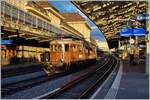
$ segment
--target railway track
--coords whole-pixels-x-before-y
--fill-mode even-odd
[[[97,67],[92,69],[84,74],[85,75],[82,75],[66,83],[60,87],[55,89],[55,90],[52,91],[43,95],[37,97],[35,98],[42,99],[75,99],[88,98],[89,94],[94,87],[100,82],[104,81],[109,74],[116,65],[118,63],[116,59],[112,57],[110,58],[112,59],[107,59],[107,62],[100,66],[101,65],[97,65]]]
[[[64,74],[57,74],[53,76],[47,76],[45,75],[38,77],[30,79],[17,82],[12,84],[8,84],[1,87],[1,91],[2,97],[4,97],[8,95],[10,95],[17,92],[30,88],[41,84],[48,81],[53,81],[51,80],[56,79],[64,76],[68,74],[71,74],[69,73],[64,73],[66,74],[62,73]],[[107,62],[104,61],[100,63],[97,64],[100,66],[105,65],[103,64]],[[95,70],[95,67],[97,66],[92,66],[90,70]],[[109,60],[109,58],[106,58],[106,60]]]
[[[58,74],[51,76],[43,75],[39,77],[29,79],[17,82],[10,84],[3,85],[1,88],[1,93],[3,98],[4,97],[8,95],[10,95],[14,93],[19,92],[19,91],[27,89],[37,85],[39,85],[45,82],[50,81],[54,79],[56,79],[62,77],[71,73],[73,72],[67,73],[69,72],[66,73]],[[104,62],[100,63],[98,64],[103,64]]]
[[[13,65],[11,68],[2,68],[1,73],[1,77],[4,78],[15,76],[19,75],[23,75],[24,74],[36,72],[42,70],[42,64],[36,64],[32,65],[24,66],[26,65],[21,66],[20,64],[20,67],[14,68],[13,69]]]
[[[1,90],[2,97],[4,97],[8,95],[10,95],[14,93],[19,92],[19,91],[27,89],[37,85],[39,85],[45,82],[50,81],[54,79],[56,79],[62,77],[71,73],[73,72],[65,72],[67,73],[56,74],[51,76],[43,75],[39,77],[29,79],[13,83],[4,85],[2,85]],[[99,64],[104,64],[102,63],[101,63]]]
[[[46,75],[45,75],[38,77],[30,79],[25,80],[10,84],[5,85],[1,87],[1,93],[2,97],[5,97],[6,95],[10,95],[14,93],[19,92],[19,91],[27,89],[37,85],[41,84],[45,82],[50,81],[54,79],[56,79],[60,77],[64,76],[64,74],[57,74],[55,75],[50,76]]]

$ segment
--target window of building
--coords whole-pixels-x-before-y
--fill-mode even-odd
[[[61,52],[62,50],[62,46],[60,45],[58,45],[58,52]]]

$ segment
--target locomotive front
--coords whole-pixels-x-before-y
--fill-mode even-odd
[[[60,73],[65,71],[64,67],[63,69],[64,65],[64,54],[63,56],[64,52],[64,43],[63,45],[62,41],[60,41],[54,40],[56,41],[51,41],[50,44],[50,53],[48,54],[45,53],[44,55],[46,56],[47,55],[46,59],[48,59],[44,61],[44,67],[47,73]]]

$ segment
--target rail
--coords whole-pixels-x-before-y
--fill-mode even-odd
[[[65,76],[67,74],[57,74],[49,76],[48,76],[46,74],[36,77],[34,77],[30,79],[23,80],[16,82],[4,85],[0,88],[2,88],[1,91],[2,97],[4,97],[8,95],[10,95],[23,90],[27,89],[27,88],[39,85],[45,82],[51,81],[58,78]]]

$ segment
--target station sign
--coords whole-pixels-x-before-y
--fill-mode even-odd
[[[145,36],[146,34],[146,29],[144,28],[123,28],[122,30],[121,28],[120,35],[121,36]]]
[[[148,13],[141,13],[143,14],[138,14],[136,18],[138,21],[148,20],[150,18]]]
[[[142,28],[134,28],[133,31],[134,36],[145,36],[146,34],[146,29]]]
[[[121,36],[132,36],[133,34],[132,30],[133,32],[132,28],[123,28],[122,30],[121,28],[120,35]]]
[[[0,41],[2,45],[5,45],[12,44],[13,41],[11,40],[2,40]]]
[[[139,45],[140,48],[146,48],[146,45]]]

